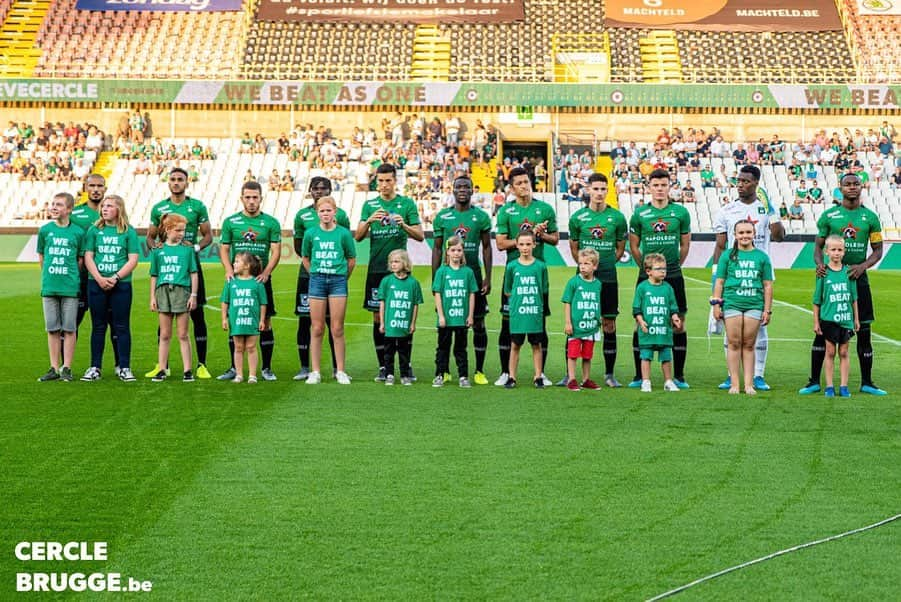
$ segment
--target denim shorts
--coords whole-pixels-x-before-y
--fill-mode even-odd
[[[45,321],[45,330],[48,332],[77,332],[77,327],[76,320],[79,298],[77,297],[47,296],[42,298]]]
[[[343,274],[332,274],[312,273],[310,277],[308,294],[309,298],[316,299],[325,299],[331,297],[347,297],[348,292],[347,281],[347,276]]]
[[[763,311],[754,309],[750,310],[744,310],[728,309],[723,311],[723,315],[724,319],[727,319],[741,316],[760,321],[763,316]]]

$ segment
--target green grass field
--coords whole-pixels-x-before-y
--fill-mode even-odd
[[[645,599],[725,568],[795,545],[870,524],[901,512],[901,316],[897,312],[901,274],[871,273],[877,308],[875,380],[891,394],[880,399],[856,393],[859,382],[856,354],[852,360],[853,397],[848,401],[794,393],[807,379],[811,330],[809,272],[779,272],[767,374],[773,392],[734,397],[714,388],[726,373],[720,338],[705,339],[709,271],[690,269],[688,391],[663,394],[658,367],[653,395],[627,390],[573,393],[563,389],[431,388],[435,336],[430,302],[422,312],[414,348],[418,383],[410,388],[375,384],[368,314],[360,310],[362,271],[355,275],[348,320],[350,388],[329,381],[316,388],[290,381],[297,368],[292,307],[296,266],[282,266],[274,277],[277,296],[275,383],[123,383],[111,378],[111,351],[102,382],[36,383],[47,366],[36,266],[4,265],[0,309],[8,325],[0,377],[0,599],[15,598],[16,572],[113,572],[153,582],[152,598],[164,600],[287,599]],[[703,583],[680,596],[686,599],[897,599],[901,528],[900,522],[794,553]],[[13,555],[17,541],[108,541],[108,561],[22,562]],[[135,373],[147,371],[155,362],[155,317],[147,308],[147,279],[137,280],[133,320]],[[212,309],[210,367],[216,373],[227,367],[227,345]],[[562,319],[555,303],[549,377],[562,375]],[[628,350],[632,321],[626,314],[620,320],[619,378],[627,381],[632,369]],[[634,271],[623,270],[620,308],[630,303]],[[88,365],[86,328],[74,363],[77,377]],[[558,298],[570,269],[552,269],[552,299]],[[207,269],[209,291],[221,289],[221,270]],[[489,351],[489,378],[499,372],[496,351]],[[68,594],[63,597],[109,598],[109,594]],[[519,370],[528,375],[528,353]],[[488,328],[497,329],[496,311]]]

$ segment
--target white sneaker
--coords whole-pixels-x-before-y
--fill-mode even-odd
[[[393,386],[395,383],[395,378],[393,374],[389,374],[385,376],[384,384],[387,386]]]
[[[471,384],[470,380],[466,377],[460,377],[459,380],[459,386],[462,388],[471,388]]]
[[[351,379],[345,372],[341,371],[337,371],[335,375],[337,382],[341,385],[347,385],[351,384]]]
[[[494,383],[495,386],[505,386],[510,379],[509,373],[503,372]]]
[[[321,383],[321,374],[317,371],[311,371],[308,376],[306,380],[306,384],[311,385],[316,385]]]
[[[664,390],[670,392],[677,392],[680,390],[677,384],[672,380],[667,380],[664,384]]]
[[[133,382],[137,380],[135,376],[130,368],[123,368],[118,371],[118,375],[121,381],[126,382]]]
[[[443,375],[438,375],[433,378],[432,386],[436,388],[439,388],[444,386],[445,378]]]
[[[262,378],[266,381],[276,381],[277,379],[276,375],[272,371],[271,369],[262,369],[261,374]]]
[[[541,377],[541,378],[545,387],[549,387],[553,386],[554,383],[543,373],[542,372]]]
[[[101,373],[98,367],[89,367],[81,378],[81,381],[89,382],[96,381],[101,379]]]
[[[652,388],[651,381],[649,380],[643,380],[641,383],[640,391],[643,392],[652,392]],[[673,381],[669,381],[667,382],[671,382]]]
[[[400,379],[401,385],[406,386],[412,386],[415,381],[415,377],[401,377]]]

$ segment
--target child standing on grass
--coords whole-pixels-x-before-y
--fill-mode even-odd
[[[160,227],[164,245],[152,251],[150,270],[150,309],[159,313],[159,340],[158,365],[167,367],[174,320],[176,326],[183,366],[183,382],[191,382],[195,380],[192,370],[192,352],[188,329],[189,315],[196,308],[199,277],[196,256],[193,246],[182,244],[186,230],[187,219],[180,214],[168,213],[161,219]],[[162,368],[152,378],[152,382],[160,382],[166,379],[166,370]]]
[[[756,395],[754,384],[755,349],[759,328],[769,324],[772,313],[773,287],[773,272],[770,260],[766,253],[754,247],[755,224],[748,220],[739,220],[734,227],[734,242],[731,252],[720,256],[716,269],[716,278],[712,302],[715,320],[724,319],[727,343],[727,361],[730,383],[729,394],[739,394],[739,364],[743,369],[745,394]]]
[[[70,221],[69,217],[74,205],[74,197],[68,193],[61,193],[54,196],[49,207],[50,217],[54,220],[40,228],[37,241],[37,250],[41,271],[41,293],[51,368],[37,380],[44,382],[56,380],[73,381],[71,367],[75,349],[84,231]]]
[[[544,388],[541,345],[544,331],[544,299],[548,292],[548,273],[546,264],[534,257],[535,235],[530,231],[522,231],[517,235],[515,243],[520,257],[507,263],[504,279],[503,293],[509,300],[509,316],[511,339],[511,348],[508,370],[509,378],[504,386],[511,389],[516,387],[516,378],[521,347],[527,339],[532,348],[534,374],[533,383],[536,388]]]
[[[317,200],[315,206],[320,222],[318,227],[310,228],[304,235],[302,246],[302,265],[309,274],[308,296],[312,335],[309,350],[312,369],[305,382],[312,385],[321,383],[320,368],[326,317],[330,318],[329,330],[332,336],[332,348],[336,363],[335,377],[339,384],[348,385],[352,381],[345,371],[345,348],[344,323],[348,290],[347,282],[355,266],[355,244],[349,229],[336,223],[337,205],[333,197],[325,196]]]
[[[408,253],[401,249],[396,249],[388,254],[388,268],[392,272],[382,279],[379,288],[379,303],[380,331],[385,337],[384,366],[386,370],[385,384],[389,386],[394,384],[394,355],[398,356],[401,384],[409,386],[413,384],[411,362],[412,335],[415,331],[419,305],[424,302],[419,282],[411,276],[412,265]]]
[[[842,397],[851,397],[848,386],[850,366],[849,353],[849,341],[860,328],[857,298],[857,285],[855,280],[849,279],[848,266],[841,263],[845,253],[845,241],[840,235],[829,235],[825,241],[825,252],[828,258],[825,277],[817,277],[813,300],[814,332],[824,337],[826,346],[824,366],[826,384],[825,397],[835,397],[834,378],[835,354],[839,355],[840,386],[838,394]]]
[[[467,348],[468,328],[472,327],[475,305],[475,294],[478,290],[474,272],[465,264],[464,245],[463,240],[458,236],[451,236],[446,242],[445,263],[436,271],[433,281],[432,290],[434,294],[438,324],[436,359],[436,375],[433,381],[433,387],[442,387],[449,372],[449,358],[453,339],[453,353],[459,373],[459,386],[465,388],[471,387],[468,375],[468,352]]]
[[[594,248],[583,248],[578,253],[578,263],[579,273],[570,279],[566,286],[561,300],[564,306],[565,325],[564,331],[567,336],[567,367],[568,371],[567,388],[572,391],[578,391],[582,388],[596,390],[601,389],[590,377],[591,362],[595,343],[599,338],[601,307],[601,283],[595,276],[599,261],[599,254]],[[576,367],[578,358],[582,358],[581,387],[576,378]]]
[[[260,333],[266,326],[266,315],[268,300],[264,284],[255,279],[262,271],[261,260],[255,255],[247,251],[237,253],[233,260],[234,278],[225,282],[221,298],[222,327],[230,332],[235,344],[234,363],[236,375],[232,382],[237,383],[243,382],[243,363],[245,352],[248,360],[248,383],[257,383],[256,371],[258,363],[257,342]]]
[[[660,253],[651,253],[644,256],[644,269],[649,278],[639,283],[636,289],[633,301],[633,314],[638,326],[638,338],[642,380],[640,390],[644,392],[652,392],[650,377],[651,362],[656,351],[662,368],[665,391],[678,392],[679,388],[672,379],[672,365],[673,327],[681,328],[681,320],[678,314],[678,305],[672,287],[664,281],[666,274],[666,258]]]

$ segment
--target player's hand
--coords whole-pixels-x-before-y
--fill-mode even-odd
[[[150,308],[152,312],[156,312],[158,309],[157,303],[155,297],[152,297],[150,301]]]
[[[491,290],[491,285],[490,281],[486,278],[483,282],[479,292],[481,295],[486,296],[490,294]]]
[[[814,329],[815,334],[819,335],[823,334],[819,321],[815,321],[814,324],[813,331]]]
[[[471,328],[473,325],[473,319],[470,315],[470,317],[467,317],[465,321],[465,327],[467,328]]]
[[[439,327],[443,328],[446,327],[446,322],[445,318],[441,317],[439,317],[438,322]]]
[[[187,303],[187,307],[188,311],[192,311],[196,308],[197,304],[197,300],[196,297],[189,297],[189,299]]]
[[[848,274],[850,279],[854,280],[858,279],[865,274],[866,268],[861,264],[848,265]]]
[[[816,275],[819,277],[825,277],[827,270],[827,269],[825,264],[821,264],[816,267]]]
[[[380,323],[379,330],[379,332],[384,334],[385,332],[385,330],[384,323]]]
[[[857,332],[860,330],[860,321],[856,319],[854,322],[854,331]]]
[[[260,330],[261,332],[266,330],[266,322],[265,320],[261,320],[259,323],[258,328],[259,332]]]
[[[564,333],[568,336],[572,336],[573,332],[573,328],[571,324],[567,324],[564,328]]]
[[[228,329],[228,320],[227,318],[223,318],[222,321],[222,326],[223,330],[227,331]]]
[[[368,224],[371,224],[376,221],[380,221],[384,217],[389,214],[383,209],[379,209],[370,216],[367,221]]]
[[[233,270],[230,269],[225,271],[225,279],[228,283],[229,282],[234,279],[234,274]]]
[[[392,214],[391,217],[396,224],[400,227],[404,227],[406,224],[404,218],[399,214]]]
[[[269,276],[270,275],[265,272],[260,273],[255,279],[258,283],[264,284],[269,280]]]

